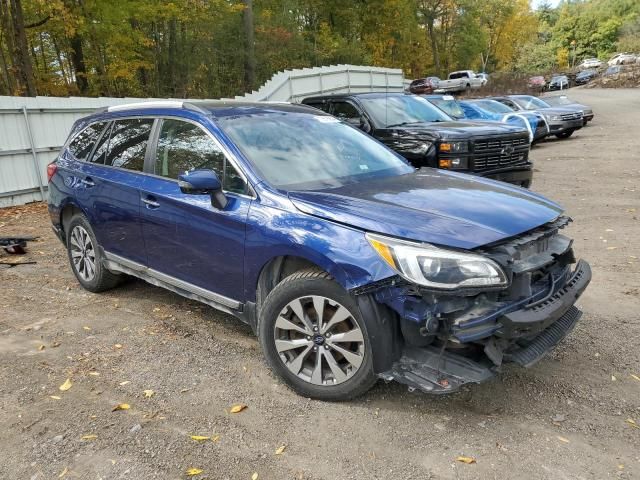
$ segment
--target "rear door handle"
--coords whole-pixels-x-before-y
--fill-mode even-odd
[[[154,200],[153,200],[149,198],[143,198],[142,201],[147,207],[148,208],[154,209],[160,207],[160,204]]]
[[[87,187],[91,187],[95,186],[95,182],[89,177],[85,177],[87,178],[81,180],[82,185],[83,184]]]

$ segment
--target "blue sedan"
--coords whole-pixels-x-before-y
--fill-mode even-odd
[[[528,130],[531,144],[537,142],[544,138],[550,133],[545,118],[541,114],[530,112],[516,112],[505,105],[493,100],[487,99],[457,101],[454,97],[447,95],[430,95],[425,97],[433,104],[447,113],[454,118],[459,120],[463,119],[479,121],[486,121],[506,123],[513,125],[520,126]]]

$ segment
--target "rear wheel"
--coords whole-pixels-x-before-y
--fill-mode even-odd
[[[121,276],[113,273],[106,269],[102,263],[102,256],[94,233],[89,223],[83,215],[75,215],[66,227],[67,235],[67,251],[72,270],[80,284],[87,290],[97,293],[114,287],[120,282]]]
[[[574,130],[569,130],[564,132],[556,134],[555,135],[556,137],[560,139],[565,139],[571,137],[571,136],[574,132]]]
[[[347,400],[362,394],[371,388],[377,379],[373,371],[371,346],[365,323],[353,298],[325,272],[314,268],[295,273],[285,279],[272,290],[266,298],[260,313],[259,336],[266,359],[271,368],[296,392],[307,397],[332,401]]]

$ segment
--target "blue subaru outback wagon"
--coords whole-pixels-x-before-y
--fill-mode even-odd
[[[289,386],[304,396],[328,400],[348,399],[367,391],[378,378],[397,381],[424,392],[443,393],[493,377],[507,361],[530,367],[570,333],[581,315],[574,304],[592,278],[588,262],[575,260],[571,240],[560,232],[570,222],[559,205],[525,189],[487,179],[434,169],[414,169],[398,155],[359,130],[313,108],[300,105],[222,102],[160,102],[110,107],[78,121],[56,161],[48,166],[50,216],[56,233],[67,248],[70,265],[81,286],[94,293],[115,287],[125,276],[135,276],[238,317],[253,327],[269,365]]]

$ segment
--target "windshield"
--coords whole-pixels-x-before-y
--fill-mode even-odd
[[[363,96],[359,98],[366,110],[372,118],[376,125],[384,128],[429,122],[443,122],[452,120],[449,116],[431,104],[425,99],[417,96],[405,95],[388,95],[390,96],[370,97]]]
[[[481,108],[493,113],[513,113],[514,110],[503,104],[499,102],[491,100],[481,100],[477,101],[473,101],[469,102],[469,103],[477,105]]]
[[[256,168],[264,179],[273,186],[285,190],[303,190],[332,188],[377,177],[399,175],[413,172],[414,168],[409,165],[397,155],[367,135],[331,116],[284,112],[271,112],[258,114],[218,118],[219,125]]]
[[[570,105],[575,103],[567,97],[565,96],[558,96],[554,97],[550,97],[546,99],[547,103],[551,104],[552,105]]]
[[[461,118],[465,117],[465,113],[460,106],[456,101],[452,99],[434,98],[430,98],[429,102],[433,104],[437,107],[442,110],[449,115],[454,118]]]
[[[511,97],[516,103],[526,110],[534,110],[540,108],[549,108],[550,105],[536,97],[530,96],[523,96],[519,97]]]

